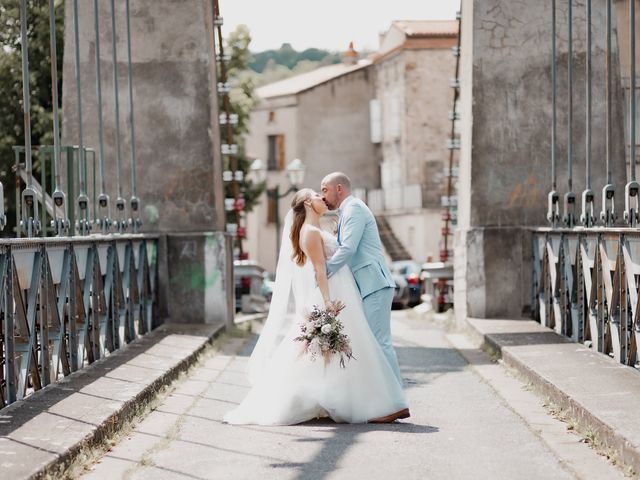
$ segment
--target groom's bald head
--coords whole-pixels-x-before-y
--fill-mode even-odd
[[[348,176],[341,172],[332,172],[324,177],[321,184],[333,185],[335,186],[340,185],[344,188],[350,191],[351,186],[351,182]]]
[[[350,195],[351,189],[351,182],[348,176],[341,172],[332,172],[324,177],[321,183],[321,190],[324,200],[328,207],[332,210],[338,209],[343,200]]]

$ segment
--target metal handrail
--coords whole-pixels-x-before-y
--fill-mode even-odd
[[[157,260],[158,236],[149,234],[99,235],[88,236],[16,239],[0,239],[0,333],[0,408],[23,398],[31,393],[76,371],[111,353],[153,329],[158,323],[154,313],[157,300]]]
[[[638,314],[640,287],[637,276],[640,271],[640,230],[628,228],[588,228],[562,229],[542,228],[533,230],[533,264],[532,303],[534,317],[544,325],[577,342],[583,343],[623,364],[636,367],[640,365],[636,346],[640,344],[640,318]]]

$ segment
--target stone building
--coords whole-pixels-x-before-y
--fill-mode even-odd
[[[321,178],[330,171],[341,170],[351,177],[358,196],[365,199],[376,214],[386,219],[396,237],[415,260],[424,262],[430,254],[437,259],[441,235],[441,198],[446,192],[445,171],[449,158],[447,146],[451,124],[449,113],[453,96],[449,80],[455,76],[455,58],[450,49],[457,44],[458,25],[456,21],[395,21],[380,38],[380,50],[366,60],[359,60],[351,47],[343,56],[343,62],[265,86],[257,90],[260,102],[252,113],[247,149],[249,155],[263,160],[268,166],[268,187],[278,185],[281,193],[290,187],[283,168],[296,157],[306,165],[305,185],[318,189]],[[276,257],[275,212],[273,200],[266,199],[249,215],[246,248],[250,256],[273,272]],[[280,201],[279,214],[284,217],[290,196]]]
[[[285,169],[293,159],[299,158],[307,168],[303,186],[319,189],[321,179],[329,172],[339,170],[349,175],[357,192],[379,187],[379,160],[376,146],[370,140],[369,102],[374,96],[374,78],[373,65],[370,60],[359,60],[352,46],[343,56],[343,63],[322,67],[310,72],[273,83],[256,90],[260,100],[251,115],[250,132],[246,144],[247,153],[252,157],[261,159],[267,167],[267,187],[272,189],[278,185],[281,194],[290,188]],[[247,218],[247,238],[245,248],[251,258],[256,260],[269,271],[274,271],[276,259],[275,202],[264,194],[264,199]],[[286,216],[292,194],[280,199],[277,210],[281,220]]]
[[[447,140],[450,136],[451,122],[449,116],[453,97],[450,81],[455,75],[455,57],[450,49],[457,44],[458,21],[395,21],[385,33],[381,34],[379,51],[374,57],[376,74],[375,97],[371,104],[372,120],[371,141],[379,146],[381,154],[381,188],[368,193],[369,205],[375,213],[385,217],[395,235],[414,260],[422,262],[430,256],[437,260],[441,235],[441,201],[446,192],[446,171],[449,159]]]

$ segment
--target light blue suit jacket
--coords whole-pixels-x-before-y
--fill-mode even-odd
[[[387,287],[395,288],[395,283],[384,261],[382,246],[375,218],[365,203],[350,195],[340,205],[341,216],[338,228],[338,241],[339,247],[335,254],[327,261],[327,271],[330,276],[346,264],[351,270],[363,299],[372,293]]]

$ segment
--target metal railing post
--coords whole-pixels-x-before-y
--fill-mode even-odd
[[[112,225],[110,206],[110,199],[106,192],[105,162],[104,147],[104,132],[102,102],[100,43],[99,10],[98,0],[94,0],[94,19],[95,41],[96,87],[98,114],[99,152],[100,184],[100,193],[98,197],[98,215],[97,226],[99,226],[101,233],[107,234]]]
[[[29,237],[33,237],[37,235],[40,229],[40,223],[36,193],[33,187],[32,167],[31,134],[30,103],[29,76],[28,51],[27,30],[27,4],[26,0],[21,0],[20,7],[21,51],[22,67],[23,101],[24,125],[25,147],[25,157],[27,180],[27,184],[25,188],[22,192],[22,217],[20,225],[24,233]]]
[[[560,216],[559,195],[557,191],[556,176],[557,127],[557,74],[556,25],[556,0],[551,0],[552,18],[552,37],[551,42],[552,52],[551,72],[552,94],[552,117],[551,140],[551,189],[548,194],[547,220],[554,229],[560,220]]]
[[[67,213],[67,204],[66,195],[62,189],[61,185],[60,162],[61,153],[60,144],[59,117],[58,83],[57,60],[56,29],[55,4],[55,0],[49,0],[50,53],[51,57],[52,101],[53,107],[54,163],[54,168],[55,187],[52,195],[54,215],[51,222],[51,226],[57,236],[62,236],[67,234],[69,227],[69,223]]]
[[[624,219],[630,227],[636,227],[638,223],[638,194],[640,186],[636,180],[635,168],[636,158],[636,76],[635,68],[636,68],[635,50],[636,50],[635,0],[630,0],[629,24],[630,30],[630,111],[629,127],[630,149],[630,159],[629,180],[625,187],[625,204]]]
[[[15,346],[14,334],[15,324],[15,313],[13,291],[13,262],[10,248],[6,247],[3,252],[4,258],[3,273],[5,276],[3,284],[3,299],[4,313],[4,331],[3,333],[5,341],[6,377],[6,400],[8,404],[15,402],[17,398],[16,373]]]
[[[585,189],[582,193],[582,211],[580,219],[582,224],[588,228],[594,226],[595,217],[594,214],[594,201],[595,195],[591,188],[591,138],[592,128],[591,124],[592,116],[592,86],[591,82],[592,70],[591,62],[592,58],[591,16],[592,18],[591,5],[591,0],[586,0],[586,51],[586,117],[585,124],[586,128],[585,165],[586,178]]]
[[[602,208],[600,216],[603,222],[605,227],[613,227],[616,220],[615,206],[614,202],[615,188],[612,182],[612,177],[610,164],[611,160],[612,124],[612,67],[611,63],[612,53],[611,47],[612,31],[612,0],[607,0],[606,13],[606,70],[605,74],[606,82],[606,95],[605,104],[606,116],[605,120],[606,124],[605,133],[605,157],[607,177],[607,183],[602,190]]]
[[[117,196],[115,204],[117,217],[114,222],[118,233],[124,233],[127,227],[126,216],[126,203],[123,197],[121,179],[122,174],[120,141],[119,104],[118,73],[117,52],[117,36],[115,12],[115,0],[111,0],[112,47],[113,73],[115,104],[116,149],[117,171]]]
[[[130,216],[129,223],[132,227],[134,233],[137,233],[141,225],[140,210],[140,201],[137,195],[136,168],[136,155],[135,132],[133,93],[132,66],[131,57],[131,43],[130,20],[130,4],[129,0],[125,0],[126,14],[127,49],[128,57],[128,91],[129,115],[131,138],[131,169],[132,195],[130,199]]]
[[[571,228],[575,227],[575,195],[572,190],[572,166],[573,146],[572,142],[573,114],[573,75],[572,62],[573,58],[572,21],[572,0],[568,0],[568,8],[567,12],[568,20],[568,57],[567,55],[568,106],[567,138],[568,142],[567,149],[568,173],[568,190],[564,196],[564,222],[566,227]]]
[[[81,71],[80,68],[80,48],[78,10],[78,0],[73,0],[73,12],[75,59],[75,72],[77,105],[78,125],[79,157],[78,161],[79,189],[77,200],[77,204],[79,209],[78,215],[77,226],[78,232],[82,235],[87,235],[91,229],[91,225],[89,219],[88,208],[89,200],[86,194],[86,187],[85,183],[86,171],[86,163],[83,132],[82,103]]]

